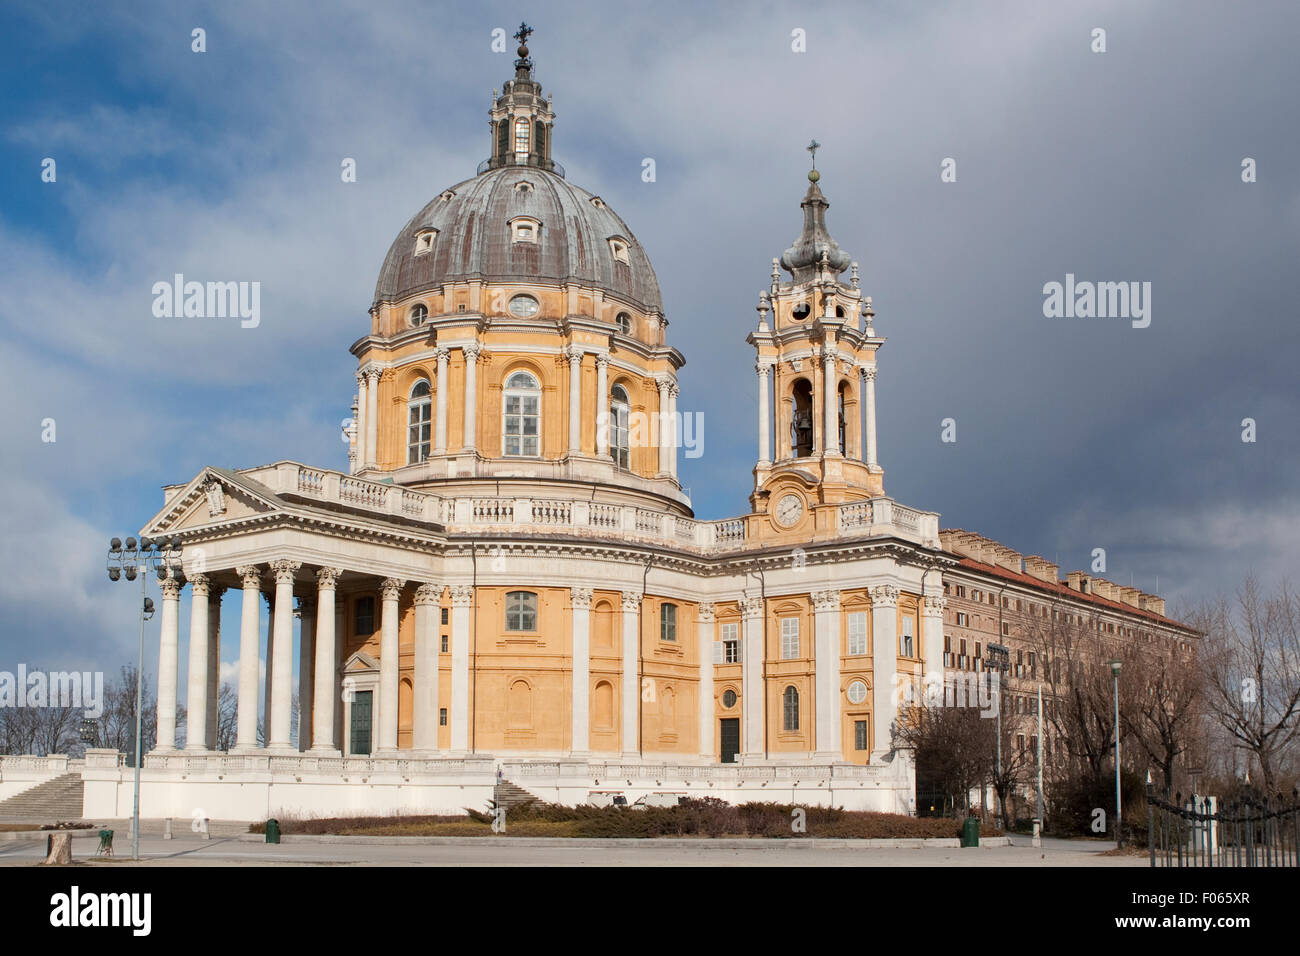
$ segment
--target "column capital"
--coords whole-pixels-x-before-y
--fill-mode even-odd
[[[861,366],[862,373],[869,383],[874,382],[877,374],[877,367],[874,363]]]
[[[205,574],[200,573],[192,575],[188,578],[192,591],[192,597],[196,598],[209,596],[210,586],[210,578]]]
[[[672,384],[672,380],[670,376],[666,375],[659,375],[655,377],[657,388],[661,395],[666,393]]]
[[[256,565],[236,567],[236,573],[240,576],[243,589],[255,589],[260,590],[261,586],[262,571],[260,566]]]
[[[368,383],[372,385],[378,382],[384,371],[381,367],[374,363],[370,363],[363,367],[359,373],[367,378]]]
[[[474,587],[466,585],[458,585],[450,588],[453,607],[463,607],[467,608],[472,606],[474,598]]]
[[[772,361],[760,360],[755,363],[755,372],[761,377],[767,377],[775,365]]]
[[[440,346],[434,349],[435,360],[441,363],[449,359],[450,351],[446,346]]]
[[[382,600],[386,601],[393,600],[397,600],[401,591],[405,586],[406,582],[402,579],[390,578],[386,578],[381,583],[380,588]]]
[[[355,374],[355,379],[358,387],[365,387],[367,383],[367,377],[365,372],[359,369]]]
[[[716,620],[715,613],[715,606],[713,602],[701,602],[697,608],[697,620],[701,623],[711,623]]]
[[[811,598],[816,612],[834,611],[839,609],[841,601],[841,595],[839,590],[828,589],[811,593]]]
[[[870,588],[869,594],[873,608],[877,607],[888,608],[897,606],[900,592],[897,587],[890,585],[883,585]]]
[[[467,363],[476,363],[483,350],[483,346],[478,341],[473,341],[462,346],[462,350]]]
[[[571,364],[577,364],[581,362],[586,350],[581,345],[570,345],[565,347],[564,351],[564,355]]]
[[[217,584],[209,584],[208,589],[208,596],[209,604],[215,603],[219,604],[223,596],[228,589],[226,586]]]
[[[169,576],[160,579],[160,588],[163,598],[169,600],[178,600],[184,582],[177,578]]]
[[[609,353],[602,352],[597,354],[595,359],[598,370],[607,368],[610,361]]]
[[[926,595],[923,600],[922,615],[928,617],[941,617],[946,606],[946,599],[942,596]]]
[[[740,606],[743,615],[746,619],[753,620],[761,619],[764,609],[764,600],[760,597],[745,597],[740,600]]]
[[[573,608],[586,610],[590,609],[593,595],[593,589],[584,587],[571,587],[571,603]]]
[[[642,596],[641,592],[625,591],[621,591],[622,605],[622,609],[626,612],[630,612],[638,610],[641,606]]]
[[[428,583],[424,583],[417,588],[415,594],[415,604],[421,606],[436,605],[440,603],[442,591],[442,587],[440,584]]]
[[[296,572],[301,568],[301,562],[285,559],[281,559],[271,562],[271,569],[276,584],[293,584]]]
[[[343,574],[343,568],[322,567],[316,571],[316,577],[318,588],[324,590],[333,589],[336,587],[338,579]]]
[[[674,398],[677,397],[680,391],[679,386],[676,381],[670,381],[668,388],[668,394]]]

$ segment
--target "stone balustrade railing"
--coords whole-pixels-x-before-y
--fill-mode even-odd
[[[889,769],[879,765],[821,764],[817,765],[671,764],[646,763],[642,764],[606,763],[584,760],[506,760],[502,761],[503,776],[512,780],[575,777],[599,781],[698,780],[742,782],[757,781],[809,781],[833,778],[847,780],[875,780],[887,774]]]
[[[485,529],[572,533],[659,544],[712,555],[742,549],[751,538],[748,517],[703,521],[640,507],[575,499],[444,496],[286,462],[246,473],[276,491],[349,506],[355,509],[443,525],[450,531],[463,532]],[[938,514],[909,508],[883,497],[839,505],[835,536],[849,538],[891,535],[938,549]]]
[[[13,755],[0,757],[0,774],[22,771],[50,772],[54,771],[67,772],[69,765],[69,757],[65,755],[36,756],[32,755]]]

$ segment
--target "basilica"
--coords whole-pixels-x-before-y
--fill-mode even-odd
[[[572,183],[553,156],[555,112],[537,80],[522,29],[514,74],[492,98],[490,152],[474,176],[443,189],[409,219],[385,254],[362,335],[350,347],[358,362],[345,468],[284,461],[235,471],[213,467],[165,489],[162,507],[140,533],[182,539],[183,566],[163,580],[156,747],[143,761],[142,815],[254,820],[282,813],[449,812],[486,804],[501,779],[552,802],[702,796],[915,813],[916,767],[891,738],[903,686],[979,664],[978,617],[953,608],[988,581],[1002,599],[1083,608],[1166,635],[1184,633],[1153,594],[1059,580],[1055,567],[965,532],[940,532],[939,516],[888,497],[876,437],[876,374],[882,346],[856,264],[830,235],[818,171],[808,173],[798,237],[772,264],[747,341],[754,351],[755,462],[748,514],[699,521],[679,480],[678,374],[687,359],[674,346],[649,254],[607,200]],[[84,772],[86,815],[128,816],[132,773],[116,752],[90,750]],[[238,635],[237,739],[217,750],[218,667]]]

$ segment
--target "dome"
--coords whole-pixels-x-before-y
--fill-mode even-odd
[[[553,172],[533,165],[506,165],[489,169],[446,190],[416,213],[401,230],[384,260],[375,291],[375,302],[398,300],[450,281],[482,278],[489,282],[574,282],[594,286],[648,312],[663,312],[658,282],[647,255],[622,219],[599,198]],[[515,241],[516,220],[536,226],[535,241]],[[417,248],[417,238],[436,230],[426,250]]]
[[[781,257],[780,264],[791,273],[795,282],[805,282],[814,278],[823,259],[831,275],[837,276],[850,266],[851,256],[840,248],[828,232],[825,219],[829,205],[818,185],[819,176],[814,169],[809,175],[810,185],[801,204],[804,211],[804,226],[800,235]]]

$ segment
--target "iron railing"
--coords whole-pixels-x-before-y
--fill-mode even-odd
[[[1282,794],[1269,795],[1250,790],[1220,805],[1213,797],[1193,796],[1186,800],[1178,793],[1172,803],[1162,799],[1148,786],[1148,847],[1151,867],[1300,867],[1300,795],[1294,789],[1288,799]]]

